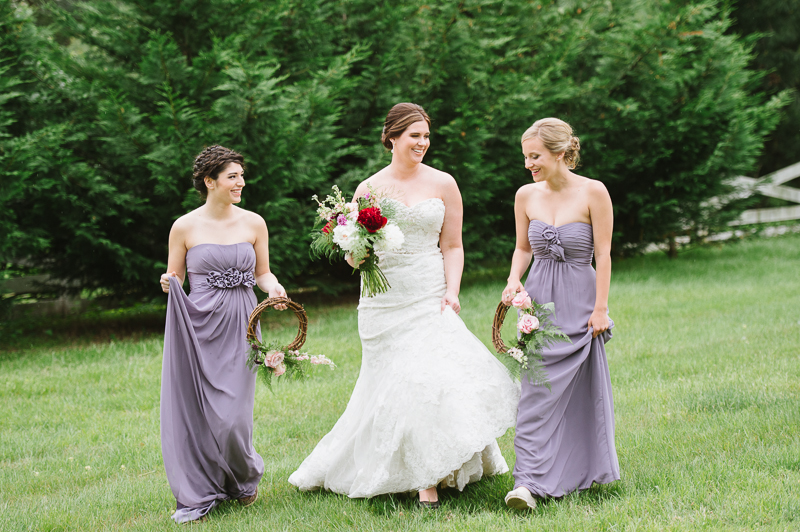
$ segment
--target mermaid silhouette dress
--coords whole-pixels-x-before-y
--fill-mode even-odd
[[[446,205],[438,198],[429,198],[410,207],[398,202],[398,213],[407,222],[403,227],[405,241],[399,252],[379,252],[380,265],[392,287],[385,293],[360,300],[358,320],[363,353],[360,374],[343,415],[288,480],[302,490],[326,489],[355,498],[373,497],[380,494],[411,492],[437,485],[462,489],[471,482],[509,470],[495,440],[513,426],[519,391],[505,368],[482,344],[448,305],[442,313],[441,300],[446,290],[443,257],[438,245]]]
[[[523,486],[538,497],[560,497],[572,491],[585,489],[595,483],[609,483],[620,478],[618,461],[615,448],[613,400],[609,372],[604,345],[612,337],[610,329],[593,339],[586,327],[594,308],[596,293],[596,275],[591,263],[594,248],[592,225],[580,222],[555,227],[538,220],[531,220],[528,233],[535,259],[524,288],[534,300],[540,303],[555,302],[555,322],[572,341],[559,343],[544,350],[543,359],[553,392],[542,386],[533,386],[524,378],[517,418],[515,442],[516,462],[514,469],[515,487]]]
[[[170,278],[163,357],[161,396],[161,434],[163,459],[169,484],[179,507],[172,518],[178,523],[199,519],[221,500],[247,497],[254,494],[263,473],[263,462],[252,446],[255,375],[246,366],[247,352],[246,329],[249,315],[258,302],[252,288],[254,284],[255,251],[249,242],[230,245],[202,244],[189,248],[186,258],[191,293],[187,296],[176,277]]]

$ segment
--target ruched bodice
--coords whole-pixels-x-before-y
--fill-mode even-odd
[[[403,245],[397,253],[422,253],[438,251],[439,238],[445,214],[445,206],[442,200],[438,198],[429,198],[410,207],[397,200],[392,199],[397,205],[400,218],[400,225],[405,237]]]
[[[570,262],[584,264],[591,264],[594,251],[592,225],[581,222],[575,222],[556,227],[538,220],[532,220],[529,225],[528,234],[529,240],[534,253],[534,257],[538,260],[544,260],[548,259],[563,262]]]
[[[256,261],[256,255],[252,244],[248,242],[242,242],[230,245],[210,244],[199,244],[189,249],[186,254],[186,263],[191,292],[196,293],[221,288],[227,280],[227,288],[250,288],[255,285],[247,280],[252,277]],[[209,282],[208,276],[217,277],[213,274],[218,274],[222,277],[216,287]],[[240,272],[241,277],[235,273]]]

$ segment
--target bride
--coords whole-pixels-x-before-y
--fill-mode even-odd
[[[362,342],[362,362],[360,374],[344,414],[288,481],[302,490],[323,488],[358,499],[389,493],[418,492],[421,507],[438,508],[437,486],[463,488],[468,483],[509,470],[496,442],[515,422],[519,388],[501,364],[460,320],[459,291],[464,258],[462,243],[462,199],[453,177],[421,163],[430,144],[430,119],[421,106],[409,103],[395,104],[386,117],[382,138],[383,144],[392,150],[392,163],[359,185],[355,197],[368,193],[367,185],[390,194],[404,223],[405,242],[398,252],[379,253],[381,267],[392,287],[385,293],[359,300],[359,331]]]

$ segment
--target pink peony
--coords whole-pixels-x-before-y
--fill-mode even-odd
[[[536,317],[529,314],[523,314],[520,318],[518,324],[518,329],[521,333],[527,334],[539,328],[539,321]]]
[[[532,305],[532,301],[527,292],[521,291],[513,298],[512,302],[512,306],[516,308],[521,310],[525,310],[530,309]]]
[[[286,365],[282,362],[281,362],[276,366],[274,368],[274,374],[275,376],[279,376],[283,375],[286,371]]]
[[[284,360],[284,352],[276,350],[266,352],[265,360],[264,364],[269,367],[277,369],[279,365],[283,364]],[[285,372],[285,366],[284,369]]]

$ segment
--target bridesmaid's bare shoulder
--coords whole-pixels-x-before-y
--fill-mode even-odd
[[[539,191],[543,189],[544,183],[529,183],[520,187],[517,191],[515,198],[515,200],[520,201],[524,201],[534,196],[539,193]]]

